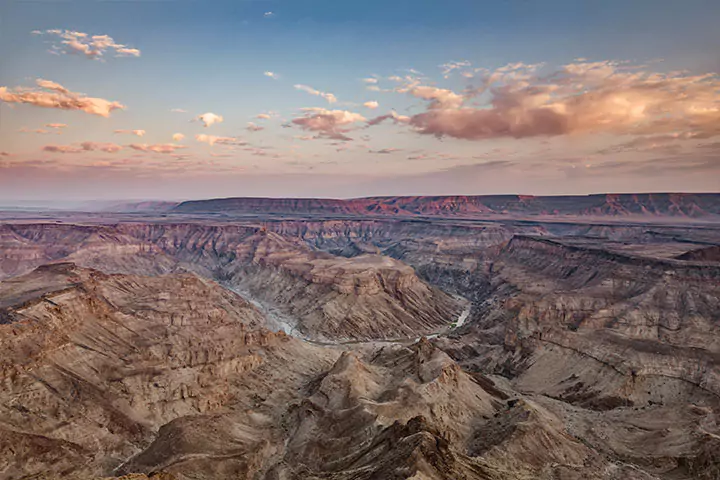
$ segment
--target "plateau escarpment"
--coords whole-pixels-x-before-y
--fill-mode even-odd
[[[517,195],[376,197],[351,199],[347,200],[306,198],[291,199],[283,198],[226,198],[183,202],[171,209],[172,213],[189,214],[215,214],[248,215],[254,214],[277,215],[297,214],[308,215],[395,216],[448,216],[475,217],[491,215],[625,217],[631,216],[656,217],[717,218],[720,214],[720,194],[659,193],[655,194],[603,194],[580,196],[539,196]]]

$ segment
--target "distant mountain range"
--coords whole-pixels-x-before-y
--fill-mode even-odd
[[[455,196],[417,196],[373,197],[343,200],[337,199],[301,198],[229,198],[181,202],[170,209],[165,204],[163,210],[174,213],[239,214],[288,214],[378,216],[450,216],[469,217],[493,215],[546,216],[640,216],[702,218],[720,217],[720,193],[653,193],[649,194],[601,194],[581,196],[539,196],[517,195]]]

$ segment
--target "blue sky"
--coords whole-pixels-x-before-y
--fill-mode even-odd
[[[719,71],[720,2],[706,1],[413,1],[177,1],[19,1],[3,3],[0,36],[0,85],[9,92],[0,104],[0,181],[4,198],[127,198],[198,198],[217,195],[349,196],[412,193],[587,193],[600,191],[717,190],[718,149],[712,148],[719,95],[715,78],[694,80],[692,98],[681,104],[667,101],[683,90],[684,78]],[[74,94],[120,102],[126,108],[101,115],[63,106],[48,107],[17,98],[28,88],[38,89],[37,79],[52,80]],[[48,54],[69,51],[52,29],[113,37],[115,42],[140,51],[140,55],[116,58],[106,51],[101,61],[79,53]],[[640,94],[647,85],[631,84],[633,72],[667,75],[671,84],[647,98]],[[518,64],[524,79],[507,75],[497,84],[486,83],[495,70]],[[206,127],[193,119],[207,111],[223,116],[223,122]],[[547,86],[572,71],[575,89]],[[337,103],[299,89],[297,84],[335,95]],[[442,64],[467,61],[444,78]],[[225,138],[225,144],[197,140],[199,134]],[[371,120],[394,111],[397,117],[373,126]],[[552,92],[537,106],[536,87]],[[379,91],[367,90],[366,78],[377,78]],[[614,96],[608,94],[621,79],[625,90]],[[142,137],[115,131],[144,129]],[[505,104],[521,97],[522,109]],[[363,106],[368,100],[380,103],[376,109]],[[672,126],[661,123],[671,110]],[[263,130],[246,130],[249,121]],[[185,135],[182,141],[172,140],[176,132]],[[177,149],[148,147],[175,144]],[[48,123],[68,126],[48,130]],[[272,118],[256,119],[265,112]]]

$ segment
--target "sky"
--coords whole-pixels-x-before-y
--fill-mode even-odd
[[[632,192],[718,192],[720,186],[720,3],[714,0],[495,0],[396,1],[304,0],[10,0],[0,4],[0,202],[150,199],[176,200],[236,196],[312,197],[346,198],[373,195],[510,194],[545,195]]]

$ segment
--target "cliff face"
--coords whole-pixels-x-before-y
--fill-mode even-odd
[[[491,337],[501,349],[485,348],[467,356],[468,360],[515,375],[516,386],[524,391],[540,392],[583,405],[602,407],[603,403],[619,405],[674,404],[701,400],[713,403],[720,399],[720,268],[714,265],[620,255],[599,249],[566,245],[560,240],[516,236],[492,264],[494,275],[481,320],[475,324],[467,339]]]
[[[348,200],[323,199],[230,198],[182,202],[170,211],[176,213],[285,214],[366,215],[417,216],[466,216],[494,214],[581,216],[660,216],[697,218],[702,217],[717,217],[720,213],[720,194],[659,193],[655,194],[611,194],[580,196],[555,196],[551,197],[512,195],[480,196],[438,196],[361,198]]]

